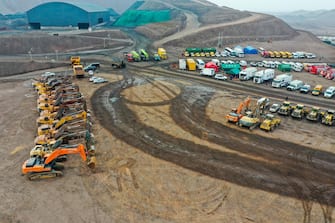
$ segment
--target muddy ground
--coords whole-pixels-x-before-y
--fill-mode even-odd
[[[298,222],[306,223],[319,222],[333,222],[335,201],[334,146],[335,148],[334,127],[326,127],[320,124],[294,120],[282,116],[282,124],[273,132],[269,133],[256,129],[251,132],[226,123],[224,116],[248,96],[248,92],[236,93],[227,88],[214,88],[194,81],[159,75],[159,71],[154,74],[145,71],[145,67],[136,69],[110,70],[107,62],[97,75],[105,77],[110,82],[103,84],[94,84],[85,79],[75,81],[87,100],[93,121],[93,132],[97,141],[97,168],[91,171],[77,156],[70,156],[66,163],[63,177],[31,182],[21,175],[21,166],[28,156],[36,134],[36,94],[31,86],[32,79],[45,71],[0,78],[0,130],[1,154],[0,197],[0,222],[122,222],[167,222],[227,222],[231,223],[252,222],[262,223],[271,222],[277,223]],[[331,61],[335,50],[323,46],[308,35],[302,34],[290,41],[245,43],[269,48],[297,50],[307,44],[311,53],[321,51],[327,61]],[[305,73],[295,73],[296,77],[312,84],[322,83],[327,86],[335,82]],[[170,46],[168,50],[170,62],[181,54],[181,48]],[[51,70],[62,73],[71,73],[69,66]],[[278,91],[278,99],[282,98]]]
[[[188,81],[148,74],[144,72],[132,73],[126,70],[101,72],[97,75],[108,78],[109,84],[96,85],[85,79],[76,82],[87,99],[92,112],[94,125],[93,130],[97,140],[97,168],[92,172],[78,157],[72,156],[66,163],[64,177],[32,182],[20,175],[20,168],[33,145],[33,141],[36,131],[36,96],[31,86],[31,78],[39,73],[17,77],[16,82],[12,79],[1,82],[0,102],[2,109],[1,128],[2,156],[1,193],[0,218],[1,222],[71,222],[224,222],[332,222],[334,201],[334,159],[333,150],[335,143],[333,136],[334,129],[317,124],[283,118],[281,127],[270,134],[257,129],[251,132],[227,124],[223,117],[233,107],[247,96],[243,94],[233,96],[229,90],[218,90]]]

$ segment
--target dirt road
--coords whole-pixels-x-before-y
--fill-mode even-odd
[[[255,13],[248,17],[237,20],[230,22],[223,23],[204,26],[205,27],[198,27],[199,25],[198,19],[196,15],[189,13],[186,14],[187,20],[185,29],[181,30],[181,31],[154,42],[153,45],[156,47],[160,46],[168,42],[176,39],[180,39],[186,36],[194,34],[198,32],[199,32],[211,29],[220,28],[227,26],[235,25],[240,24],[257,21],[263,17],[263,15]]]

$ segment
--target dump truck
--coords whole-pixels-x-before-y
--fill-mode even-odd
[[[141,58],[139,54],[135,51],[131,51],[130,53],[132,57],[132,60],[136,62],[137,62],[141,61]]]
[[[190,58],[186,59],[186,64],[187,70],[191,71],[195,71],[196,69],[196,63],[194,59]]]
[[[301,120],[302,120],[302,119],[305,115],[306,114],[305,107],[303,104],[297,104],[294,108],[291,114],[291,117],[294,118]]]
[[[327,111],[323,116],[321,121],[322,123],[323,124],[331,126],[334,126],[335,124],[335,110],[327,110]]]
[[[150,57],[149,59],[149,54],[144,50],[146,49],[140,49],[139,53],[140,55],[141,60],[144,61],[149,61]]]
[[[281,106],[279,110],[278,109],[278,114],[288,116],[291,114],[293,108],[290,102],[288,101],[284,101]]]
[[[167,54],[165,49],[163,48],[158,48],[157,52],[160,57],[162,60],[166,60],[167,58]]]
[[[281,121],[280,119],[271,114],[266,114],[264,119],[260,125],[260,129],[267,131],[272,131],[277,127],[280,125]]]
[[[313,106],[315,107],[312,107],[310,111],[307,113],[306,118],[307,120],[316,122],[321,121],[322,115],[322,114],[319,107]]]
[[[204,52],[206,57],[214,57],[216,52],[216,48],[202,48],[203,53]]]
[[[82,65],[73,65],[73,73],[76,78],[81,78],[85,77],[85,73],[84,69]]]
[[[81,60],[80,56],[72,56],[71,55],[70,60],[72,66],[75,65],[80,65],[81,64]]]

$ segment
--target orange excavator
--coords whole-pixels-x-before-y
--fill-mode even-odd
[[[236,123],[244,116],[241,113],[244,106],[247,110],[251,100],[250,97],[247,97],[244,101],[240,103],[237,109],[232,109],[232,111],[228,114],[226,116],[227,121],[232,123]]]
[[[58,177],[63,175],[63,172],[61,171],[64,167],[58,163],[56,161],[58,157],[63,156],[69,154],[79,154],[83,161],[87,161],[87,157],[85,152],[85,148],[83,144],[79,144],[76,148],[60,148],[62,147],[56,149],[50,153],[40,153],[40,155],[31,157],[23,163],[22,168],[22,173],[27,176],[29,180],[41,179],[48,178]],[[93,162],[89,161],[87,164],[91,168],[95,168],[95,161]]]

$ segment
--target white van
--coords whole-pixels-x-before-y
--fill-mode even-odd
[[[205,66],[205,62],[201,59],[196,59],[196,65],[197,69],[202,70]]]
[[[328,87],[324,93],[324,97],[327,98],[332,98],[335,94],[335,86],[332,86]]]

